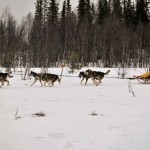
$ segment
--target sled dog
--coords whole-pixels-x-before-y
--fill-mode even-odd
[[[92,79],[96,86],[97,86],[101,83],[103,83],[101,81],[104,77],[106,75],[111,71],[109,69],[106,73],[98,71],[93,71],[89,69],[87,70],[86,71],[87,75]]]
[[[43,74],[34,72],[35,71],[31,71],[29,75],[30,79],[32,77],[34,77],[34,82],[30,85],[33,86],[37,81],[38,80],[39,80],[41,84],[42,87],[42,78]]]
[[[10,86],[10,84],[7,78],[12,78],[14,76],[9,75],[13,72],[8,72],[10,73],[0,73],[0,80],[1,84],[0,87],[4,86],[4,83],[7,82],[7,86]]]
[[[60,84],[60,77],[59,79],[58,75],[54,74],[46,73],[41,74],[43,73],[38,73],[31,71],[29,76],[31,77],[32,75],[34,77],[34,81],[31,86],[35,84],[37,81],[38,79],[40,82],[42,87],[42,81],[44,81],[44,85],[45,87],[47,82],[48,83],[49,87],[51,83],[53,87],[54,86],[54,82],[58,81]]]
[[[49,85],[50,87],[50,83],[53,87],[54,85],[54,84],[57,80],[60,84],[61,80],[58,76],[59,75],[54,74],[46,73],[44,74],[43,75],[42,79],[44,82],[44,86],[46,83],[46,81]]]

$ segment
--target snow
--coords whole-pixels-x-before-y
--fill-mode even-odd
[[[112,78],[117,76],[117,69],[111,68],[110,74],[105,77],[100,85],[95,87],[90,79],[85,87],[84,82],[80,84],[81,79],[77,77],[79,73],[77,70],[75,74],[68,74],[67,70],[65,67],[64,70],[63,75],[61,84],[55,83],[54,87],[41,87],[39,81],[32,86],[30,86],[34,79],[28,80],[21,80],[20,72],[13,73],[14,77],[9,79],[10,83],[9,87],[5,85],[4,87],[0,88],[0,149],[3,150],[150,150],[150,105],[149,84],[142,84],[135,80],[131,80],[131,86],[135,96],[129,91],[127,79]],[[144,70],[133,69],[129,69],[127,77],[130,77],[144,73]],[[57,74],[61,74],[61,68],[50,68],[49,72]],[[46,115],[42,117],[33,116],[36,112],[44,112]],[[92,70],[98,70],[106,72],[109,68],[92,68]],[[17,112],[18,119],[15,119],[15,115]],[[32,69],[35,71],[40,71],[37,69]],[[84,68],[81,70],[85,70],[88,68]],[[98,115],[90,115],[93,113]]]

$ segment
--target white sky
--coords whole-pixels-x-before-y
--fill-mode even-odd
[[[34,13],[35,11],[35,4],[36,0],[0,0],[0,16],[1,14],[4,9],[4,8],[8,7],[10,8],[10,12],[14,15],[16,19],[21,19],[23,15],[24,16],[25,16],[29,13],[28,12]],[[70,0],[72,5],[72,7],[76,7],[78,3],[78,0]],[[62,4],[63,0],[59,0],[60,2],[60,8],[61,6],[61,2]],[[98,0],[91,0],[91,2],[95,2]]]

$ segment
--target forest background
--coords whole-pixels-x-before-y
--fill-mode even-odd
[[[137,0],[136,2],[129,0],[100,0],[96,3],[91,3],[90,0],[79,0],[76,9],[72,11],[70,0],[64,0],[64,1],[61,7],[57,0],[37,0],[35,4],[35,14],[30,13],[22,19],[21,23],[18,23],[15,18],[7,8],[5,9],[0,17],[0,66],[8,68],[23,67],[40,67],[44,68],[61,66],[59,64],[66,64],[72,68],[79,68],[82,66],[86,66],[90,65],[98,67],[116,67],[121,66],[122,68],[129,67],[144,67],[149,68],[150,62],[150,23],[149,4],[149,0]]]

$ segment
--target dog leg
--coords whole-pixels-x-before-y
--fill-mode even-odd
[[[4,86],[4,80],[2,80],[1,83],[1,87]]]
[[[41,88],[42,86],[42,82],[40,78],[39,80],[41,84]]]
[[[85,86],[87,84],[88,78],[86,78]]]
[[[102,84],[100,76],[97,80],[98,80],[97,84],[98,86],[101,82]]]
[[[43,85],[47,87],[46,82],[46,80]]]
[[[93,83],[97,86],[97,82],[96,79],[92,78]]]
[[[10,85],[8,80],[3,80],[2,85],[3,87],[4,85],[4,83],[7,82],[7,86],[11,86]]]
[[[0,88],[1,88],[3,84],[2,85],[2,80],[1,83]]]
[[[101,80],[98,80],[97,84],[98,86],[101,82]]]
[[[9,81],[7,80],[4,81],[7,82],[7,86],[10,86]]]
[[[33,86],[37,81],[37,79],[35,79],[33,83],[30,85]]]
[[[81,85],[82,83],[82,82],[84,79],[84,77],[83,77],[80,83]]]
[[[51,82],[51,85],[54,86],[54,82]]]
[[[52,81],[50,80],[46,83],[48,83],[49,87],[51,87]]]
[[[96,86],[98,86],[98,82],[96,81],[95,80]]]
[[[50,84],[52,83],[48,82],[49,88],[50,86]]]

